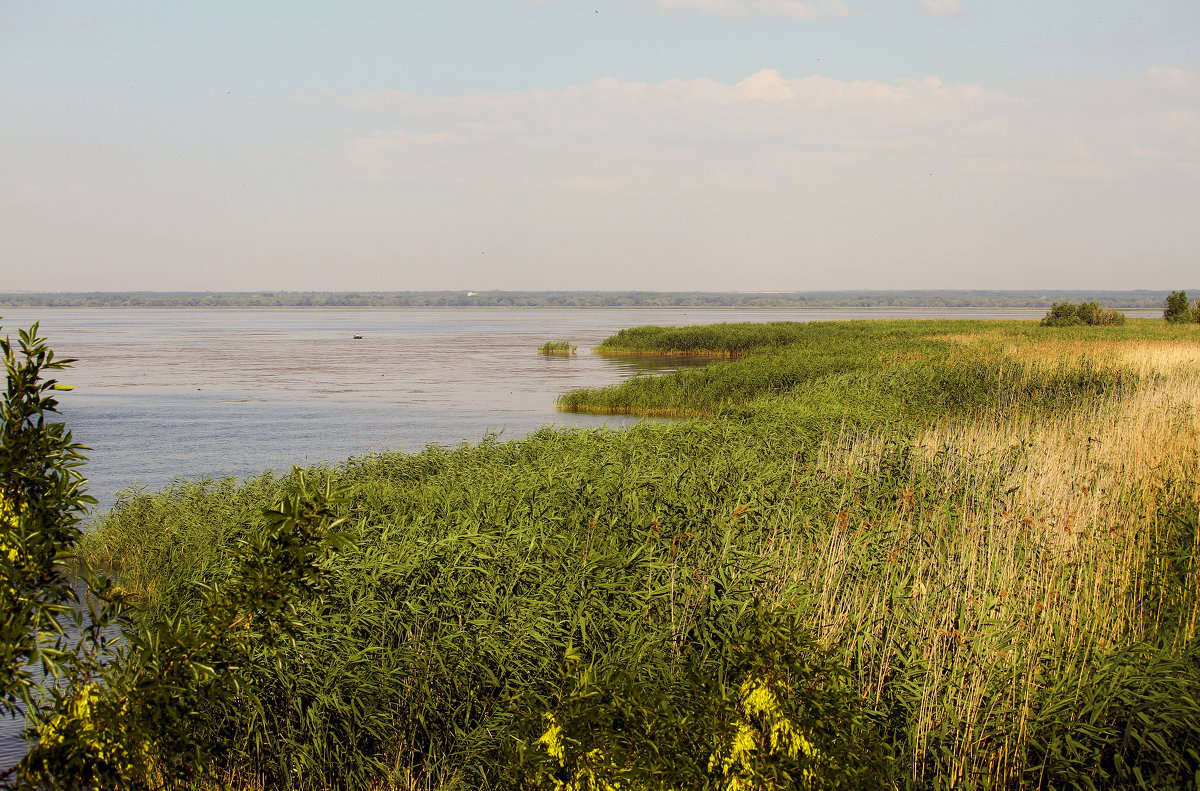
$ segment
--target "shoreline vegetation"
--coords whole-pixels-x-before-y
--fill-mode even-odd
[[[624,352],[725,351],[708,365],[562,394],[559,408],[694,417],[615,430],[542,430],[521,440],[368,455],[304,473],[341,497],[324,505],[345,540],[337,554],[313,554],[309,595],[285,601],[283,627],[266,616],[234,621],[244,640],[205,681],[179,681],[173,698],[195,746],[201,780],[235,788],[492,789],[720,789],[853,788],[1103,789],[1192,787],[1200,761],[1200,325],[1131,318],[1122,326],[1039,327],[1037,321],[895,320],[630,328],[600,344]],[[293,474],[179,483],[159,492],[125,492],[79,546],[82,559],[114,575],[143,629],[163,640],[206,618],[219,592],[243,590],[247,550],[270,539],[276,506],[298,482]],[[128,704],[138,668],[126,668],[105,687],[131,733],[148,714]],[[181,760],[151,739],[133,751],[150,774]],[[227,694],[210,695],[211,685],[228,676]]]
[[[598,354],[619,356],[624,355],[712,357],[730,359],[740,357],[754,349],[789,344],[805,336],[802,323],[777,321],[779,322],[745,322],[675,327],[645,326],[624,329],[604,340],[593,351]]]
[[[219,307],[456,307],[741,308],[792,309],[848,307],[863,308],[929,308],[1046,309],[1058,301],[1079,302],[1098,301],[1110,307],[1122,309],[1160,309],[1168,291],[991,290],[866,290],[858,291],[768,292],[680,292],[522,291],[319,292],[0,292],[0,307],[165,307],[186,308]]]
[[[538,350],[541,355],[565,356],[571,356],[577,354],[577,346],[567,341],[546,341]]]
[[[1044,327],[1056,327],[1085,325],[1098,326],[1123,326],[1126,321],[1126,317],[1122,311],[1101,307],[1097,302],[1087,302],[1076,305],[1066,302],[1054,303],[1039,324]]]

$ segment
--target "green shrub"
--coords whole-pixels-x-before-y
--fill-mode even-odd
[[[1093,326],[1121,326],[1125,324],[1126,317],[1121,311],[1105,308],[1095,301],[1090,301],[1076,305],[1066,302],[1055,302],[1040,323],[1043,326],[1055,327],[1088,325]]]
[[[1095,326],[1119,326],[1125,324],[1125,315],[1117,310],[1102,307],[1098,302],[1091,301],[1079,304],[1076,309],[1076,313],[1085,324]]]
[[[0,716],[10,716],[29,706],[37,685],[30,668],[39,664],[50,677],[56,676],[67,651],[60,622],[78,602],[68,571],[68,555],[81,537],[80,519],[85,505],[97,502],[83,493],[83,478],[77,468],[83,463],[82,447],[60,421],[52,420],[57,413],[55,391],[71,389],[45,376],[67,368],[73,360],[56,358],[34,326],[28,331],[21,331],[15,344],[8,337],[0,338],[0,351],[4,358],[7,385],[0,397],[0,575],[0,603]]]
[[[26,714],[30,750],[18,767],[18,787],[46,789],[140,789],[178,787],[214,780],[231,743],[245,737],[226,725],[237,719],[269,718],[270,701],[255,680],[260,668],[277,666],[304,629],[300,619],[306,605],[325,584],[324,568],[333,552],[350,545],[348,537],[335,531],[342,521],[332,514],[341,495],[327,483],[318,486],[299,471],[273,508],[263,509],[261,527],[231,546],[228,572],[220,584],[197,586],[196,607],[161,619],[149,617],[120,622],[124,632],[120,647],[108,649],[101,663],[93,653],[87,666],[75,659],[61,682],[34,699]],[[92,607],[93,630],[101,630],[109,621],[97,619]]]
[[[1068,302],[1055,302],[1041,322],[1041,326],[1075,326],[1085,324],[1084,320],[1079,314],[1075,305]]]
[[[1184,323],[1192,321],[1193,317],[1186,290],[1172,291],[1165,299],[1163,317],[1168,323]]]

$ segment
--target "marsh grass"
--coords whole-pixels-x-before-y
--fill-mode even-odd
[[[577,347],[568,341],[546,341],[538,350],[540,354],[545,355],[568,356],[574,355],[577,351]]]
[[[756,348],[770,348],[792,343],[805,336],[804,325],[793,322],[742,322],[678,327],[644,326],[624,329],[603,341],[594,351],[601,354],[689,355],[732,358],[741,356]]]
[[[912,782],[998,786],[1034,785],[1029,756],[1056,735],[1045,726],[1046,682],[1065,695],[1061,673],[1084,685],[1112,657],[1135,646],[1154,655],[1164,640],[1171,656],[1185,655],[1195,641],[1197,576],[1194,555],[1188,555],[1171,602],[1162,599],[1147,608],[1147,594],[1165,582],[1156,548],[1194,542],[1194,521],[1181,536],[1169,516],[1196,498],[1195,419],[1169,410],[1145,412],[1148,402],[1160,406],[1195,393],[1161,392],[1102,402],[1079,414],[1046,424],[1019,413],[998,423],[990,416],[942,423],[920,433],[911,447],[885,436],[844,436],[824,447],[821,466],[845,481],[841,511],[826,514],[823,545],[793,559],[792,579],[804,588],[825,642],[841,647],[848,664],[859,669],[863,691],[891,711],[905,711]],[[1182,679],[1154,678],[1183,695],[1194,695],[1195,669]],[[880,507],[879,481],[891,478],[894,507]],[[1097,771],[1076,765],[1075,781]],[[1175,771],[1186,769],[1189,759],[1176,756]]]
[[[305,633],[256,665],[255,688],[268,704],[259,715],[232,707],[198,712],[198,725],[237,734],[238,748],[218,758],[227,772],[271,787],[502,788],[553,784],[519,756],[536,750],[547,712],[579,724],[590,743],[624,756],[623,777],[662,777],[655,750],[620,751],[637,732],[697,751],[720,735],[699,728],[703,683],[735,683],[739,659],[754,641],[746,615],[757,608],[786,613],[842,667],[871,713],[857,762],[886,767],[891,785],[915,788],[1186,788],[1200,766],[1200,658],[1198,654],[1200,377],[1193,336],[1133,322],[1103,331],[1069,328],[1042,335],[1028,323],[852,322],[787,328],[791,341],[708,366],[566,395],[563,403],[583,408],[715,416],[668,425],[639,424],[625,431],[543,430],[520,441],[357,457],[328,472],[354,492],[346,508],[357,549],[329,561],[330,593],[303,613]],[[153,619],[195,607],[197,586],[221,581],[231,543],[260,528],[254,506],[272,498],[287,478],[265,475],[243,482],[204,482],[123,497],[86,540],[85,555],[111,566]],[[851,710],[835,688],[818,686],[811,705],[840,701],[831,721]],[[584,668],[593,683],[595,707],[578,703]],[[670,706],[653,690],[674,690]]]
[[[999,323],[941,322],[858,321],[796,324],[787,336],[793,340],[781,346],[757,350],[740,358],[658,376],[638,376],[608,387],[578,389],[559,396],[558,409],[570,412],[688,417],[777,412],[810,412],[820,421],[837,414],[865,420],[887,420],[889,415],[928,420],[948,409],[1014,404],[1040,398],[1043,409],[1073,405],[1079,398],[1137,382],[1135,372],[1088,359],[1055,361],[1025,360],[1005,353],[998,339],[1004,336]],[[961,328],[975,329],[987,339],[977,343],[963,342]]]

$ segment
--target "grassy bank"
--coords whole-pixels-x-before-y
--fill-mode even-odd
[[[222,775],[246,786],[420,788],[693,788],[773,787],[1046,788],[1187,787],[1200,767],[1200,671],[1196,502],[1200,468],[1200,347],[1195,329],[1133,320],[1126,327],[1049,329],[1016,322],[861,322],[623,332],[612,346],[658,354],[702,349],[738,358],[562,397],[564,409],[707,417],[620,431],[543,431],[516,442],[361,457],[319,472],[352,489],[344,510],[356,547],[328,561],[324,595],[300,607],[296,635],[265,635],[245,682],[262,706],[196,702],[195,727],[206,732]],[[114,569],[149,618],[166,621],[197,606],[197,590],[220,584],[236,542],[263,529],[261,512],[287,480],[265,474],[245,482],[207,482],[123,497],[87,540],[86,557]]]

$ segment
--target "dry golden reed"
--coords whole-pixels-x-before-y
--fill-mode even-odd
[[[1140,388],[1065,411],[1041,411],[1033,404],[1006,414],[986,413],[937,421],[917,435],[902,492],[890,509],[869,508],[871,483],[882,478],[896,437],[845,430],[825,443],[816,466],[840,487],[842,508],[833,514],[793,516],[791,527],[798,538],[779,552],[783,589],[807,582],[821,639],[844,650],[848,663],[859,671],[864,691],[878,702],[898,684],[913,696],[916,721],[906,746],[916,783],[928,782],[926,754],[934,742],[954,756],[953,765],[940,767],[942,783],[1020,784],[1027,757],[1027,730],[1035,699],[1053,671],[1071,663],[1086,663],[1094,653],[1153,637],[1157,622],[1145,619],[1148,578],[1146,548],[1164,540],[1163,510],[1169,496],[1200,497],[1200,349],[1163,343],[1057,344],[1054,356],[1030,344],[1006,348],[1015,361],[1030,363],[1022,375],[1037,376],[1040,363],[1073,359],[1087,365],[1099,356],[1148,376]],[[1180,645],[1195,638],[1199,614],[1194,601],[1175,639]],[[807,532],[800,521],[825,520],[832,530]],[[825,535],[821,544],[804,545],[806,534]],[[1200,570],[1187,570],[1192,587],[1200,583]]]

